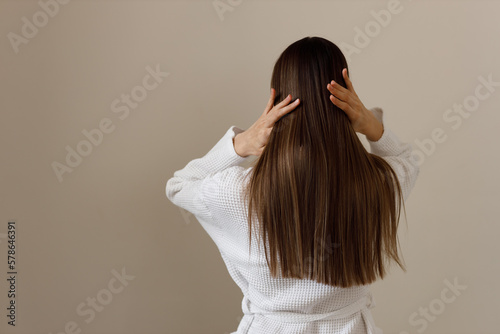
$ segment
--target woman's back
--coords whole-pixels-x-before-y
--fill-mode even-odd
[[[264,245],[254,233],[252,237],[251,252],[249,252],[247,213],[248,206],[245,200],[245,190],[254,167],[244,168],[238,165],[246,160],[237,156],[229,143],[235,135],[243,130],[233,126],[210,152],[201,159],[194,160],[183,170],[177,172],[177,182],[187,179],[183,174],[188,175],[204,170],[226,166],[224,170],[206,179],[201,186],[200,193],[185,193],[186,201],[198,195],[203,201],[204,205],[198,210],[191,210],[215,242],[232,278],[243,293],[242,308],[244,315],[236,333],[360,333],[376,333],[377,331],[369,310],[374,304],[368,285],[361,285],[345,288],[325,284],[309,279],[283,278],[279,273],[277,278],[272,276],[262,249]],[[406,199],[415,183],[419,170],[417,165],[411,157],[411,145],[401,142],[391,130],[386,128],[382,137],[376,142],[369,141],[372,152],[376,152],[388,162],[394,169],[402,186],[402,192]],[[332,253],[339,246],[333,243],[316,245],[328,254]],[[175,188],[176,179],[172,178],[167,185],[167,194]],[[377,108],[372,110],[382,122],[382,110]],[[171,200],[175,203],[181,205],[170,192]]]
[[[227,206],[222,203],[243,201],[243,192],[245,175],[252,172],[253,166],[245,170],[241,168],[234,169],[234,175],[226,175],[222,184],[217,187],[219,195],[226,200],[221,202],[218,210],[213,210],[213,219],[221,222],[225,227],[216,243],[230,275],[243,293],[242,308],[244,314],[236,333],[340,333],[349,328],[349,333],[366,333],[365,321],[371,322],[360,312],[372,306],[369,285],[344,288],[319,283],[313,280],[292,278],[272,277],[264,255],[258,251],[258,240],[254,234],[252,242],[252,252],[248,253],[248,230],[244,206]],[[344,314],[338,315],[333,314],[328,318],[330,313],[347,308],[361,300],[351,309],[344,310]],[[336,245],[322,245],[326,250],[331,249]],[[208,200],[212,205],[216,205],[216,201]]]

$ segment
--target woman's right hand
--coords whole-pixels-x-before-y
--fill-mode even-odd
[[[327,86],[327,88],[332,95],[330,95],[330,100],[338,107],[345,112],[351,122],[354,130],[365,135],[369,141],[377,141],[382,135],[384,130],[383,125],[375,116],[372,112],[365,107],[357,95],[347,74],[347,69],[344,68],[342,72],[344,79],[346,83],[347,89],[336,82],[332,80]]]

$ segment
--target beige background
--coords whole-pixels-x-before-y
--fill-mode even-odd
[[[389,278],[372,285],[377,307],[371,312],[384,333],[498,333],[499,267],[499,169],[498,140],[500,87],[496,87],[459,126],[442,118],[453,105],[472,101],[481,76],[500,82],[499,1],[400,1],[399,10],[379,32],[371,11],[386,10],[392,1],[222,1],[233,8],[219,16],[212,1],[75,1],[59,5],[59,11],[16,51],[8,37],[10,33],[22,34],[23,18],[44,20],[38,1],[0,1],[0,7],[0,143],[2,152],[0,195],[1,333],[62,333],[72,322],[84,333],[229,333],[236,330],[241,316],[241,293],[230,277],[213,242],[194,218],[171,203],[165,196],[165,184],[174,172],[207,152],[232,124],[246,129],[257,119],[268,101],[271,71],[278,56],[290,43],[306,36],[322,36],[343,47],[356,44],[356,29],[371,28],[370,43],[349,57],[351,78],[365,106],[384,108],[386,123],[403,141],[412,142],[422,162],[420,177],[406,205],[408,229],[403,217],[400,233],[407,274],[394,267]],[[54,161],[65,163],[67,145],[74,149],[85,137],[81,131],[94,129],[106,117],[114,126],[71,173],[64,173],[60,183],[51,165]],[[7,326],[7,221],[17,220],[17,327]],[[124,94],[139,93],[148,66],[169,73],[124,120],[110,105]],[[426,155],[415,143],[429,140],[437,132],[434,151]],[[123,286],[113,278],[113,270],[135,277]],[[466,286],[455,295],[447,289],[446,280]],[[96,298],[99,310],[92,319],[88,298]]]

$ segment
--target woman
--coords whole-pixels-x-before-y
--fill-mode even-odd
[[[390,261],[394,261],[405,271],[398,253],[397,231],[401,205],[407,198],[417,179],[419,167],[411,155],[412,145],[400,141],[390,129],[384,128],[382,110],[378,108],[368,110],[359,99],[349,78],[346,60],[339,48],[328,40],[318,37],[306,37],[290,45],[277,60],[272,74],[270,99],[260,118],[246,131],[233,125],[206,155],[190,162],[166,183],[166,195],[173,203],[194,214],[218,247],[231,276],[243,292],[242,309],[244,314],[236,333],[382,333],[375,325],[369,309],[375,305],[368,286],[378,278],[383,279]],[[364,148],[356,133],[365,134],[371,149],[371,154]],[[239,165],[251,156],[258,156],[253,165],[246,169]]]

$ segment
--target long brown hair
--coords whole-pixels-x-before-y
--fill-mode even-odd
[[[396,173],[384,159],[367,151],[354,131],[346,114],[331,102],[326,86],[332,79],[346,88],[341,69],[349,67],[340,49],[332,42],[320,37],[306,37],[288,46],[278,59],[272,74],[271,85],[276,91],[275,105],[279,103],[289,94],[301,100],[299,106],[276,122],[270,134],[268,143],[259,158],[255,160],[252,173],[244,196],[248,203],[248,219],[250,244],[252,237],[252,217],[257,216],[256,233],[269,244],[265,249],[266,260],[273,277],[277,277],[279,268],[283,278],[308,278],[324,284],[343,287],[368,284],[385,275],[391,258],[406,272],[398,253],[399,240],[397,234],[402,198],[400,185]]]

